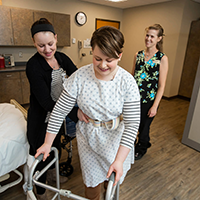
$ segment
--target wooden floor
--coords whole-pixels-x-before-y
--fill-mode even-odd
[[[189,105],[189,101],[177,98],[169,100],[162,99],[158,113],[153,122],[151,128],[151,140],[152,146],[141,160],[136,161],[127,175],[124,182],[120,187],[120,199],[123,200],[200,200],[200,153],[193,149],[182,144],[181,141]],[[84,196],[84,189],[81,174],[76,143],[76,138],[73,141],[73,160],[72,164],[74,168],[74,173],[69,177],[69,181],[66,183],[61,185],[61,188],[70,190],[75,194]],[[0,200],[22,200],[26,199],[22,189],[22,183],[0,194]],[[67,156],[66,151],[62,155],[62,161],[66,160]],[[48,196],[52,196],[52,193],[48,191]],[[63,197],[62,197],[62,199],[68,199]],[[22,170],[22,167],[18,169]]]

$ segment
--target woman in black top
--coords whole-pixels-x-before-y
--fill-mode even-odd
[[[37,50],[37,53],[31,57],[27,63],[26,69],[26,73],[30,84],[30,106],[28,111],[27,128],[27,133],[28,141],[30,145],[30,149],[29,153],[33,156],[36,154],[36,150],[43,144],[46,132],[47,125],[48,119],[53,108],[62,90],[62,83],[65,78],[70,75],[77,70],[76,66],[73,63],[70,58],[63,53],[56,51],[57,36],[51,23],[45,18],[41,18],[32,25],[31,31],[34,44]],[[78,120],[77,113],[79,114],[79,119],[84,120],[84,116],[80,109],[74,107],[68,116],[75,122],[79,121]],[[36,186],[37,190],[37,199],[47,199],[46,196],[45,189]],[[53,145],[60,150],[60,145],[61,129]],[[41,170],[53,158],[51,158],[46,161],[39,163],[36,170]],[[45,183],[47,177],[50,170],[40,178],[41,182]],[[63,181],[67,181],[66,177]]]

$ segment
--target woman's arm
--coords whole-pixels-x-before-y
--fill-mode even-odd
[[[44,160],[48,157],[50,150],[52,144],[56,135],[58,132],[59,131],[64,119],[71,110],[75,104],[76,103],[76,99],[72,97],[64,90],[63,91],[56,104],[52,112],[48,123],[47,130],[47,131],[44,144],[38,149],[36,155],[35,153],[35,157],[36,157],[42,153],[44,154],[44,156],[43,160]]]
[[[40,63],[35,61],[36,62],[29,62],[27,63],[26,72],[27,77],[29,81],[31,91],[31,95],[33,95],[37,100],[41,107],[47,111],[49,111],[51,112],[55,104],[55,101],[51,98],[50,91],[50,87],[48,84],[48,79],[50,83],[50,80],[51,72],[47,71],[49,72],[44,71]]]
[[[113,171],[116,172],[116,175],[114,184],[115,186],[120,179],[123,174],[123,163],[128,155],[130,151],[130,149],[124,146],[120,145],[120,146],[117,153],[115,160],[110,167],[107,174],[107,177],[108,179]]]
[[[135,73],[135,71],[136,59],[137,57],[138,51],[134,56],[133,64],[132,73],[133,77]]]
[[[156,115],[158,107],[163,95],[165,87],[167,77],[168,69],[168,59],[166,55],[164,55],[161,60],[159,72],[159,76],[158,87],[157,93],[152,107],[149,109],[148,114],[149,117],[154,117]]]
[[[111,165],[106,176],[109,177],[113,171],[116,172],[115,182],[114,185],[120,180],[120,178],[123,174],[123,163],[125,160],[130,151],[134,146],[134,142],[137,135],[139,125],[140,121],[140,97],[138,89],[137,92],[137,97],[134,101],[130,102],[126,102],[124,103],[123,112],[123,117],[125,128],[124,127],[124,132],[122,136],[119,148],[116,156],[114,161]]]

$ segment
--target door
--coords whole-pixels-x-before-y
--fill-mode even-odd
[[[200,55],[200,20],[196,20],[198,21],[193,21],[191,24],[190,32],[189,36],[188,41],[185,58],[183,67],[180,85],[179,90],[179,95],[184,97],[191,98],[193,87],[197,69],[197,67]]]

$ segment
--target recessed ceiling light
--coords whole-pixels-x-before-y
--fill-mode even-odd
[[[128,0],[107,0],[105,1],[117,2],[123,2]]]

